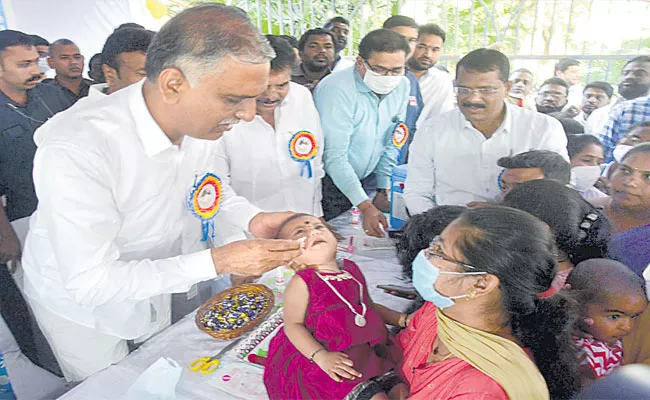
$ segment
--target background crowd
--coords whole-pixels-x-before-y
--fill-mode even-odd
[[[140,122],[149,107],[162,110],[180,100],[172,92],[174,77],[164,72],[176,67],[194,90],[204,85],[204,76],[186,67],[202,57],[223,57],[204,49],[209,23],[190,12],[157,34],[134,24],[122,24],[107,39],[101,52],[86,62],[75,42],[67,38],[46,39],[16,31],[0,31],[0,191],[3,201],[0,224],[0,311],[27,358],[76,382],[129,354],[126,340],[156,331],[102,329],[102,344],[89,334],[86,345],[120,350],[86,364],[82,342],[61,327],[74,323],[86,326],[89,316],[113,301],[132,301],[118,287],[99,282],[108,276],[86,268],[73,269],[81,256],[115,258],[103,244],[125,227],[139,233],[139,225],[118,212],[102,212],[98,193],[129,212],[140,206],[167,208],[165,194],[178,189],[169,184],[152,197],[139,189],[158,182],[105,187],[102,177],[127,175],[143,165],[135,153],[126,170],[115,171],[96,160],[131,155],[130,142],[111,121],[130,121],[131,114],[114,112],[108,105],[120,102],[135,115],[132,129],[156,120],[170,140],[143,138],[148,156],[164,153],[169,141],[189,154],[208,154],[211,171],[242,203],[227,205],[240,219],[223,212],[208,221],[163,227],[182,236],[194,230],[217,246],[251,238],[253,211],[305,213],[330,221],[356,206],[360,211],[365,234],[382,238],[390,228],[385,213],[398,206],[390,178],[395,168],[406,163],[403,204],[409,217],[398,246],[400,260],[420,295],[410,315],[393,324],[405,328],[394,341],[402,353],[393,366],[402,382],[384,390],[388,397],[445,398],[466,393],[488,393],[498,398],[569,398],[585,383],[604,377],[625,363],[650,363],[650,320],[643,276],[650,280],[650,81],[650,56],[637,56],[624,64],[617,89],[605,82],[580,83],[583,66],[575,59],[558,59],[554,75],[535,88],[532,71],[512,68],[506,55],[489,47],[473,50],[460,59],[453,74],[437,65],[445,45],[446,33],[436,24],[417,25],[412,18],[396,15],[360,40],[357,57],[344,56],[351,24],[340,16],[297,37],[269,34],[246,55],[253,66],[271,60],[268,78],[253,97],[255,107],[214,124],[201,118],[214,112],[205,99],[192,99],[188,107],[160,123],[156,117]],[[133,102],[133,96],[164,80],[170,87],[158,103]],[[183,139],[183,128],[218,132],[216,141],[204,144]],[[152,294],[180,292],[183,286],[213,277],[196,271],[196,276],[162,287]],[[44,333],[61,368],[46,361],[35,339]],[[236,108],[247,96],[223,92],[217,101]],[[82,221],[96,231],[86,239],[69,227]],[[105,134],[85,140],[75,136],[88,127]],[[72,170],[94,178],[97,186],[86,187]],[[63,236],[93,244],[59,244]],[[231,10],[227,22],[246,18]],[[171,63],[166,57],[174,50],[182,54]],[[183,243],[182,255],[196,249]],[[196,133],[200,140],[214,138],[207,133]],[[199,170],[185,171],[197,181]],[[164,163],[183,163],[172,156]],[[40,330],[31,322],[34,311]]]

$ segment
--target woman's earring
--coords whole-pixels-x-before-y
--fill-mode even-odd
[[[467,295],[466,298],[466,300],[470,300],[471,299],[477,295],[477,292],[474,290],[470,290]]]

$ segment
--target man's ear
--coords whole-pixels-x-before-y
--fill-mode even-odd
[[[101,68],[106,82],[109,86],[110,87],[114,85],[117,80],[119,80],[119,75],[116,69],[115,69],[111,67],[106,64],[102,64]]]
[[[189,82],[182,72],[177,68],[171,67],[163,70],[159,75],[157,79],[157,84],[162,96],[163,101],[168,104],[176,104],[184,92],[191,89]]]

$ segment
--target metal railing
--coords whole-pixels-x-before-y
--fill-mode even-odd
[[[530,68],[540,80],[553,75],[553,66],[558,58],[569,57],[584,61],[585,69],[583,77],[586,81],[603,80],[616,84],[624,61],[640,54],[650,54],[650,26],[646,22],[650,9],[650,1],[644,0],[325,0],[321,1],[299,0],[224,0],[228,4],[237,6],[247,11],[262,33],[287,34],[298,37],[307,29],[321,25],[331,17],[341,15],[351,21],[351,36],[346,54],[352,55],[362,37],[371,30],[379,28],[385,19],[394,14],[410,15],[419,23],[438,23],[447,33],[445,52],[441,62],[448,68],[453,68],[455,61],[472,49],[496,45],[510,57],[514,68],[521,67]],[[184,0],[189,5],[196,0]]]

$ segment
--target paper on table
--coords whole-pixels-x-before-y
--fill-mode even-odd
[[[177,362],[169,358],[161,357],[143,372],[128,390],[123,399],[126,400],[174,400],[176,397],[176,387],[181,375],[182,369]]]
[[[263,377],[264,369],[244,363],[226,363],[210,376],[214,377],[206,381],[211,385],[232,395],[247,400],[267,400],[268,396],[266,389],[263,383]]]

